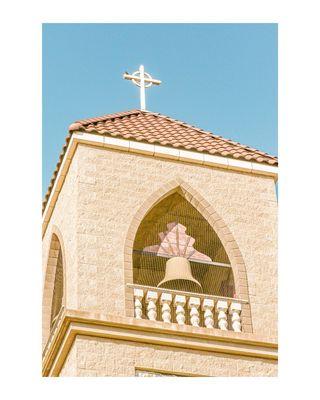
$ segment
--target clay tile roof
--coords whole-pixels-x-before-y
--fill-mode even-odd
[[[137,110],[128,111],[110,114],[99,117],[80,120],[76,121],[69,126],[69,134],[66,139],[66,143],[64,146],[43,203],[43,210],[47,202],[70,138],[73,132],[78,131],[89,133],[105,135],[155,144],[164,144],[175,148],[191,150],[209,154],[248,161],[249,160],[263,164],[278,166],[278,158],[248,146],[239,143],[222,137],[188,124],[154,112]]]

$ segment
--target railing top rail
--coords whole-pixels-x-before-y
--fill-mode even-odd
[[[227,263],[223,263],[215,261],[211,261],[201,260],[193,258],[189,258],[189,261],[199,263],[204,264],[221,267],[231,268],[231,264]],[[134,249],[133,252],[134,253],[138,254],[147,255],[158,257],[168,258],[169,259],[173,257],[169,255],[148,251]]]
[[[230,302],[235,302],[244,304],[248,304],[250,302],[247,300],[241,299],[228,297],[213,295],[209,295],[200,293],[196,293],[181,291],[168,289],[160,288],[149,286],[144,285],[134,284],[127,283],[127,287],[148,290],[163,293],[167,293],[183,295],[189,297],[195,297],[217,300],[224,300]]]

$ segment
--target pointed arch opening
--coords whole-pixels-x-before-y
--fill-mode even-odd
[[[133,270],[133,283],[141,285],[156,287],[160,285],[169,289],[229,297],[235,297],[234,277],[228,256],[218,236],[212,227],[199,211],[184,197],[181,190],[177,190],[160,201],[147,213],[141,222],[136,234],[133,246],[132,260]],[[168,259],[175,257],[186,258],[189,262],[180,267],[180,276],[173,276],[179,265],[172,267],[168,266]]]
[[[42,314],[43,336],[43,346],[45,344],[64,304],[65,290],[65,274],[64,251],[61,236],[55,229],[55,233],[52,234],[49,251],[45,278],[43,292],[43,305],[42,303],[43,310]]]
[[[190,211],[190,204],[193,208],[191,213],[200,218],[202,225],[210,232],[207,238],[211,237],[211,247],[208,253],[213,260],[228,261],[222,264],[230,264],[228,278],[225,271],[223,277],[213,279],[217,285],[210,284],[208,278],[204,284],[202,290],[221,293],[233,293],[235,298],[244,300],[242,311],[243,332],[253,333],[246,268],[241,252],[230,230],[221,217],[215,210],[212,204],[207,201],[193,188],[179,177],[162,186],[144,202],[136,213],[129,227],[125,243],[124,254],[125,305],[125,314],[130,317],[134,316],[133,297],[133,289],[129,286],[137,282],[145,282],[150,278],[146,276],[146,268],[141,268],[147,263],[139,259],[139,252],[142,253],[147,236],[156,241],[158,232],[152,226],[152,215],[160,212],[162,206],[167,207],[169,200],[173,201],[173,197],[166,202],[161,202],[176,193],[184,199],[180,204],[187,202]],[[199,232],[193,247],[198,251],[206,251],[209,242]],[[154,281],[159,280],[163,273],[163,266],[162,273],[156,272],[157,276]],[[148,243],[148,245],[160,244],[158,238],[158,242]],[[190,237],[188,228],[186,225],[186,232]],[[176,211],[180,208],[176,206]],[[161,223],[161,217],[158,222]],[[199,213],[198,215],[193,209]]]

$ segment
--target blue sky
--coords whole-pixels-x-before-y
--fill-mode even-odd
[[[76,120],[121,111],[139,108],[139,89],[130,82],[122,79],[123,71],[131,73],[139,68],[140,63],[155,78],[162,80],[162,86],[147,89],[147,109],[167,115],[267,152],[277,156],[277,24],[43,24],[43,124],[43,193],[45,193],[62,147],[70,124]]]

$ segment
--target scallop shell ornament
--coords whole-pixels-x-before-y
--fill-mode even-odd
[[[172,222],[167,224],[167,230],[164,232],[160,232],[159,235],[161,241],[159,245],[154,245],[145,247],[142,251],[155,253],[156,255],[170,258],[173,257],[184,257],[190,260],[211,262],[212,261],[210,257],[196,250],[193,246],[195,242],[194,238],[186,234],[186,227],[178,222]]]

